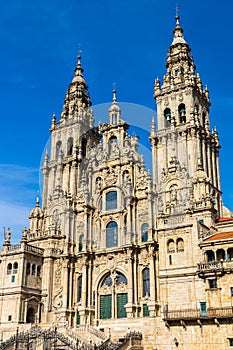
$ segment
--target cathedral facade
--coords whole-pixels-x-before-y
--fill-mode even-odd
[[[216,129],[211,132],[209,114],[210,102],[208,89],[203,87],[177,16],[173,40],[168,50],[166,62],[166,73],[161,83],[157,78],[154,87],[154,96],[157,107],[157,127],[152,119],[150,136],[152,163],[152,175],[146,168],[142,157],[138,151],[138,137],[128,134],[129,125],[122,118],[114,89],[112,104],[109,108],[109,123],[95,125],[90,99],[79,56],[73,80],[68,87],[60,119],[52,118],[51,130],[51,147],[45,154],[42,168],[43,176],[43,193],[41,206],[38,198],[30,216],[30,227],[24,229],[20,244],[11,245],[11,232],[7,230],[0,258],[0,335],[3,342],[18,330],[18,334],[28,331],[35,325],[45,330],[55,325],[69,336],[89,342],[89,346],[98,346],[109,339],[117,343],[128,333],[134,331],[141,335],[140,344],[124,346],[129,349],[197,349],[208,350],[233,348],[233,219],[230,212],[223,205],[219,169],[219,141]]]

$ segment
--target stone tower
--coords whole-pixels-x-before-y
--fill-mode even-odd
[[[209,113],[210,101],[207,86],[204,90],[199,74],[195,72],[196,67],[193,58],[190,53],[191,49],[184,39],[183,32],[177,15],[173,40],[168,50],[166,64],[166,73],[161,84],[157,77],[154,87],[154,96],[157,105],[158,127],[157,134],[153,124],[151,136],[153,157],[153,171],[158,197],[158,215],[171,215],[185,212],[188,210],[200,215],[200,219],[204,220],[206,224],[211,224],[215,218],[221,216],[222,212],[218,156],[220,147],[216,128],[211,134],[210,130]]]

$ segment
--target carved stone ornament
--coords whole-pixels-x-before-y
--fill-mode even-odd
[[[55,271],[55,284],[57,285],[61,285],[61,274],[62,266],[60,262],[59,263],[56,270]]]
[[[62,295],[63,287],[61,286],[56,292],[56,293],[53,299],[53,307],[56,309],[58,309],[62,307],[63,303],[62,299]]]
[[[114,169],[112,168],[105,170],[104,178],[106,186],[110,186],[116,183],[117,181],[117,176]]]

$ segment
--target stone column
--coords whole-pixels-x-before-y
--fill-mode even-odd
[[[47,323],[49,319],[48,316],[48,312],[51,311],[52,307],[52,303],[53,283],[53,259],[50,257],[45,257],[44,260],[43,268],[42,285],[42,294],[47,294],[47,296],[45,300],[44,309],[43,321]]]

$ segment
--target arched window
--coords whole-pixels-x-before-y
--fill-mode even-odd
[[[35,264],[32,264],[32,275],[36,275],[36,268]]]
[[[143,287],[142,294],[143,297],[150,296],[150,272],[149,268],[145,268],[142,272],[142,279],[143,285],[142,283]]]
[[[142,224],[141,229],[141,241],[143,242],[147,242],[148,240],[148,231],[149,225],[147,223],[143,223],[145,224]]]
[[[30,307],[27,311],[26,319],[26,323],[35,323],[35,311],[34,309]]]
[[[225,262],[226,258],[226,255],[224,250],[222,249],[218,249],[216,253],[217,258],[217,262],[218,261],[224,260]]]
[[[175,253],[175,243],[173,239],[170,239],[167,244],[167,252],[170,253]]]
[[[204,111],[202,114],[202,122],[203,126],[205,126],[206,120],[206,114]]]
[[[59,158],[61,154],[61,150],[62,142],[60,141],[58,141],[56,145],[56,159],[58,159]]]
[[[12,273],[12,265],[10,262],[7,266],[7,273],[8,275]]]
[[[110,221],[106,227],[106,247],[109,248],[118,246],[118,226],[116,222],[115,221]]]
[[[128,283],[127,279],[123,274],[118,272],[116,280],[116,285],[124,284],[127,285]]]
[[[165,127],[169,127],[171,123],[171,112],[170,108],[166,108],[164,111]]]
[[[82,276],[81,274],[78,278],[78,286],[77,297],[77,301],[80,302],[82,297]]]
[[[111,136],[109,139],[109,143],[110,145],[115,144],[119,141],[118,140],[116,136]]]
[[[84,234],[81,234],[79,237],[79,251],[80,253],[83,249],[83,244]]]
[[[183,252],[184,250],[184,242],[182,238],[178,238],[176,242],[177,252]]]
[[[185,106],[184,104],[180,104],[178,108],[179,116],[179,120],[181,125],[182,124],[186,123],[186,111]]]
[[[112,286],[112,279],[109,273],[104,279],[101,285],[102,286]]]
[[[26,266],[26,275],[30,275],[31,270],[31,266],[29,262],[28,262]]]
[[[41,275],[41,267],[39,264],[37,267],[37,276],[40,277]]]
[[[111,191],[107,193],[106,194],[106,210],[112,210],[117,209],[117,192],[115,191]]]
[[[67,155],[70,156],[72,155],[73,151],[73,139],[71,136],[68,140],[67,145]]]
[[[207,252],[206,250],[207,260],[209,262],[215,261],[215,256],[213,251],[212,250],[208,250]]]
[[[18,264],[16,261],[13,265],[13,274],[17,274],[18,270]]]
[[[86,138],[83,138],[81,143],[82,157],[85,157],[86,155],[87,142]]]
[[[125,305],[128,303],[127,282],[128,283],[126,276],[119,272],[111,274],[109,273],[105,276],[100,284],[99,292],[100,308],[100,319],[109,319],[113,317],[122,318],[126,318],[127,316]]]
[[[227,255],[228,261],[231,261],[233,258],[233,248],[229,248],[227,251]]]

